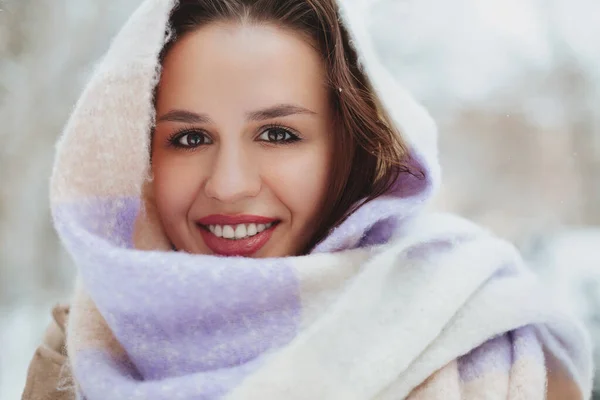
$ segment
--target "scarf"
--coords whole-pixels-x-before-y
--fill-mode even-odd
[[[152,98],[159,74],[158,55],[165,42],[165,29],[174,0],[145,0],[118,34],[87,85],[59,141],[51,183],[51,204],[55,227],[79,270],[67,331],[67,350],[77,392],[81,399],[401,399],[544,399],[551,364],[553,378],[573,385],[584,399],[591,391],[591,356],[589,340],[582,326],[548,296],[512,246],[459,217],[424,213],[423,209],[440,182],[435,126],[429,116],[377,61],[363,23],[368,1],[349,0],[339,5],[343,22],[349,28],[363,68],[370,78],[376,94],[410,147],[409,172],[403,172],[387,194],[360,207],[307,256],[261,259],[190,254],[172,251],[156,215],[149,162],[150,130],[154,121]]]

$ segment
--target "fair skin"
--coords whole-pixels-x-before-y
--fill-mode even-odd
[[[210,23],[179,38],[165,58],[157,93],[155,129],[152,148],[152,166],[156,204],[163,228],[176,249],[197,254],[213,254],[255,257],[279,257],[299,254],[315,233],[317,218],[323,207],[333,153],[332,118],[323,62],[316,50],[299,34],[273,25],[230,22]]]

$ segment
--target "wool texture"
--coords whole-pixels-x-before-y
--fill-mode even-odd
[[[370,1],[347,0],[339,4],[342,23],[349,29],[361,63],[381,103],[410,148],[408,172],[402,174],[387,194],[360,207],[308,255],[273,259],[229,258],[172,251],[155,212],[150,164],[150,131],[154,122],[152,95],[160,73],[158,59],[174,0],[145,0],[118,34],[85,89],[59,141],[51,185],[52,212],[57,231],[78,267],[78,278],[67,330],[67,351],[77,391],[81,399],[363,399],[545,399],[550,377],[572,384],[581,400],[590,396],[592,371],[589,339],[583,327],[548,294],[525,265],[514,247],[471,223],[456,216],[425,213],[424,208],[440,183],[435,123],[378,61],[363,20]]]

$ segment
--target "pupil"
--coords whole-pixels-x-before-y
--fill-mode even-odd
[[[280,129],[272,129],[269,133],[269,139],[273,141],[285,140],[284,139],[285,137],[285,133]]]
[[[189,141],[191,145],[197,145],[199,144],[201,140],[199,136],[200,135],[195,134],[194,135],[190,135],[192,136],[188,139],[188,143]]]

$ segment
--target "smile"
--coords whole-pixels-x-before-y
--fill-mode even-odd
[[[204,242],[214,254],[228,256],[250,256],[266,245],[280,221],[275,219],[258,216],[246,215],[226,216],[228,215],[212,215],[196,221]]]
[[[273,226],[276,222],[272,222],[265,224],[258,224],[252,223],[248,224],[228,225],[203,225],[203,227],[207,229],[217,237],[232,240],[239,240],[254,236]]]

